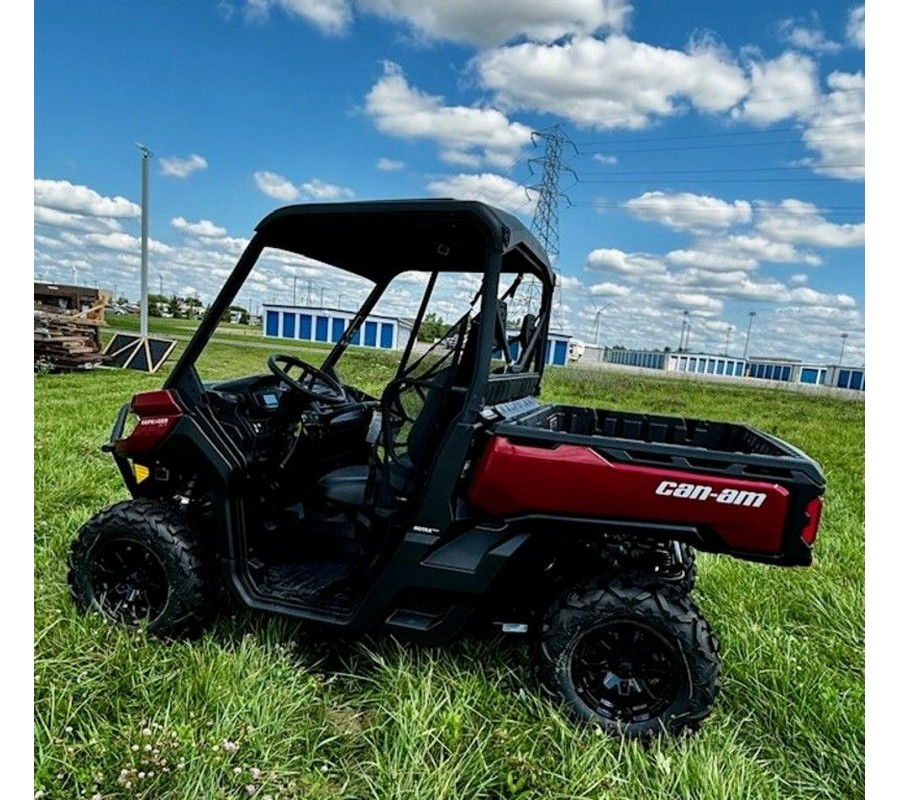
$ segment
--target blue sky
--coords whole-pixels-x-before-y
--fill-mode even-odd
[[[137,298],[140,260],[140,140],[152,150],[150,190],[150,287],[211,300],[259,218],[288,202],[432,196],[475,198],[502,206],[530,224],[541,174],[542,132],[556,128],[566,139],[558,216],[562,319],[570,332],[592,342],[599,308],[601,344],[653,348],[678,345],[684,312],[689,311],[692,350],[742,353],[750,311],[755,312],[749,354],[835,363],[845,334],[844,364],[865,361],[864,13],[862,4],[773,2],[685,3],[615,0],[273,0],[79,4],[77,14],[59,0],[34,5],[34,275],[38,278],[97,285]],[[271,286],[265,300],[290,301],[284,283]]]

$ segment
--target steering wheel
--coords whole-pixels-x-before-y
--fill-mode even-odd
[[[273,374],[285,383],[292,390],[300,394],[309,400],[332,405],[347,403],[349,399],[343,386],[335,379],[320,369],[292,355],[286,354],[272,354],[268,360],[268,365]],[[292,377],[289,373],[292,368],[298,368],[300,373],[298,377]]]

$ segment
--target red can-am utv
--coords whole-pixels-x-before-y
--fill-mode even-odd
[[[447,199],[290,206],[266,216],[162,389],[135,395],[119,414],[108,445],[133,499],[114,504],[86,522],[70,549],[70,582],[77,606],[166,637],[195,632],[214,615],[222,587],[250,609],[292,617],[353,634],[383,633],[436,644],[486,624],[532,638],[537,677],[572,713],[612,732],[639,737],[694,728],[711,710],[720,680],[716,641],[690,596],[695,578],[695,549],[785,566],[810,564],[826,486],[820,467],[801,451],[763,432],[738,424],[541,403],[538,397],[547,356],[554,274],[540,245],[516,218],[484,204]],[[275,286],[298,274],[313,274],[347,296],[365,285],[368,295],[351,319],[329,309],[269,308],[265,327],[289,352],[268,357],[268,372],[216,382],[202,378],[202,352],[243,286]],[[407,317],[419,303],[394,376],[377,397],[340,380],[341,359],[354,344],[374,344],[374,319]],[[424,349],[416,337],[435,309],[445,315],[463,297],[472,301],[440,341]],[[302,338],[335,342],[320,367],[296,356]]]

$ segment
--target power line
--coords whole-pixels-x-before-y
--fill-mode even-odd
[[[772,128],[764,130],[748,131],[730,131],[702,134],[690,134],[667,136],[658,136],[577,143],[579,155],[590,154],[584,148],[596,146],[601,146],[627,144],[642,144],[648,142],[659,142],[688,140],[728,138],[742,136],[764,136],[779,133],[793,133],[823,130],[838,130],[865,126],[865,122],[843,122],[824,125],[811,125],[800,128],[796,127]]]
[[[684,174],[747,173],[752,173],[776,171],[791,171],[798,170],[809,171],[811,167],[807,165],[782,165],[784,166],[762,167],[733,168],[699,169],[666,169],[614,171],[594,171],[580,173],[583,175],[596,176],[647,175]],[[857,169],[866,167],[864,163],[854,163],[852,164],[839,164],[829,165],[827,169]]]

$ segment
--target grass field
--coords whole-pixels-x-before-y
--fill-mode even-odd
[[[82,523],[102,507],[126,496],[112,459],[100,452],[119,406],[135,392],[159,387],[168,366],[154,377],[121,370],[35,376],[34,791],[46,798],[249,798],[614,798],[624,800],[695,798],[862,798],[864,794],[864,403],[778,391],[571,369],[549,371],[542,397],[554,401],[747,422],[785,438],[821,462],[830,484],[813,568],[778,569],[702,554],[696,599],[722,642],[723,686],[715,711],[697,735],[644,748],[574,726],[537,694],[529,676],[527,652],[514,644],[464,641],[435,651],[383,641],[325,643],[304,627],[239,611],[222,619],[198,642],[165,643],[74,613],[65,582],[66,549]],[[206,350],[203,377],[224,377],[261,372],[270,346],[237,348],[232,341],[254,342],[253,334],[236,325]],[[392,354],[348,353],[342,379],[375,391],[391,376]],[[188,337],[192,325],[174,320],[151,320],[151,331]],[[320,359],[322,351],[307,350],[309,361]]]

